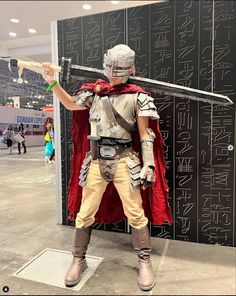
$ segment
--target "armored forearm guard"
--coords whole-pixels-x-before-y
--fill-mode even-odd
[[[148,136],[145,140],[141,140],[141,145],[143,161],[144,165],[146,166],[155,168],[154,158],[153,151],[153,145],[155,137],[155,133],[149,128],[145,129],[147,130]]]
[[[153,150],[153,145],[155,137],[155,135],[151,128],[147,128],[148,136],[145,140],[141,140],[141,145],[143,160],[143,167],[140,173],[141,184],[143,184],[144,188],[146,188],[152,184],[155,180],[155,176],[154,172],[155,166]]]

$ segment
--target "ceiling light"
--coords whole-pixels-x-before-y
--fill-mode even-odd
[[[91,9],[91,5],[89,4],[83,4],[83,9],[86,10],[90,10]]]
[[[13,18],[9,20],[14,23],[19,23],[19,21],[20,20],[16,19]]]
[[[28,32],[32,34],[35,34],[37,31],[35,29],[31,28],[27,30],[29,31]]]
[[[119,4],[121,2],[119,1],[109,1],[113,4]]]
[[[9,32],[9,35],[12,37],[16,37],[18,35],[14,32]]]

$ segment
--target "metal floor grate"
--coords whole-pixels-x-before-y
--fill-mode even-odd
[[[69,267],[73,257],[71,253],[57,250],[50,249],[46,249],[38,255],[15,273],[14,276],[46,284],[62,288],[66,288],[71,290],[79,291],[93,274],[101,262],[103,258],[90,256],[86,256],[88,265],[88,267],[83,273],[81,280],[79,284],[72,288],[67,288],[64,284],[64,277],[66,272]]]

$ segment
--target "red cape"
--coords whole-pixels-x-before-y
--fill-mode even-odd
[[[168,203],[168,185],[165,177],[166,167],[163,148],[164,142],[160,133],[158,121],[154,120],[150,120],[150,128],[152,128],[156,135],[154,143],[154,157],[156,169],[155,170],[156,180],[151,187],[145,190],[141,190],[141,192],[145,214],[151,222],[152,224],[159,225],[166,223],[172,223],[171,210]],[[82,187],[78,185],[81,166],[87,151],[89,151],[89,142],[87,138],[90,132],[89,120],[89,114],[87,110],[82,111],[77,111],[73,112],[72,124],[73,154],[71,162],[71,171],[68,194],[68,219],[74,221],[77,213],[79,211],[82,197]],[[102,199],[100,207],[95,217],[95,223],[104,224],[102,223],[108,224],[121,221],[126,219],[119,196],[112,182],[110,182],[107,187]],[[102,94],[128,93],[139,92],[146,93],[143,89],[137,86],[129,84],[123,84],[118,86],[112,87],[104,81],[99,80],[94,84],[88,84],[81,87],[81,89],[89,89],[101,95]],[[142,160],[140,140],[138,131],[133,134],[133,147],[136,152],[139,152],[140,158]]]
[[[81,86],[80,90],[91,90],[95,93],[101,96],[109,94],[110,95],[120,94],[129,93],[138,93],[136,92],[144,93],[148,93],[140,87],[136,85],[132,84],[121,84],[112,86],[107,82],[101,79],[98,79],[95,83],[87,84]]]

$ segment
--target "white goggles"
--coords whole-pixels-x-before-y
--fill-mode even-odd
[[[130,76],[131,70],[131,68],[123,69],[125,68],[121,69],[120,68],[119,66],[118,68],[111,65],[103,64],[104,71],[104,75],[108,77],[121,77]]]

